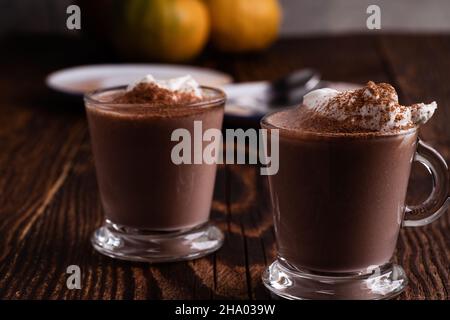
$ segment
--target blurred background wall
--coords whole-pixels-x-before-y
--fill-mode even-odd
[[[390,32],[398,31],[411,32],[450,32],[450,0],[280,0],[284,11],[284,18],[281,31],[282,36],[290,36],[333,33],[354,32],[370,32],[366,28],[366,8],[371,4],[378,4],[381,8],[381,14],[382,30]],[[67,6],[75,2],[74,0],[0,0],[0,35],[10,32],[37,32],[60,33],[68,32],[65,28],[66,10]]]

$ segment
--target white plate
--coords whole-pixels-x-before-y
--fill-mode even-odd
[[[189,74],[197,80],[201,85],[214,86],[218,87],[232,82],[232,78],[230,75],[210,69],[190,66],[163,64],[102,64],[98,65],[93,65],[73,67],[54,72],[47,76],[46,81],[47,86],[54,90],[68,94],[82,95],[86,92],[97,89],[111,87],[128,84],[148,74],[152,74],[155,78],[164,79],[176,77]]]

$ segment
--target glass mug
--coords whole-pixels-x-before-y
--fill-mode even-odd
[[[202,86],[203,94],[209,98],[204,101],[173,107],[165,105],[113,103],[110,97],[124,92],[125,86],[96,91],[85,96],[85,102],[98,183],[105,219],[102,226],[93,233],[91,240],[93,247],[99,252],[110,257],[131,261],[162,262],[186,260],[200,257],[215,251],[221,247],[224,237],[222,232],[209,221],[216,171],[216,163],[174,163],[172,152],[179,141],[173,141],[173,133],[177,130],[187,131],[192,138],[196,133],[195,121],[202,121],[202,133],[209,129],[221,129],[224,111],[225,95],[221,90]],[[193,148],[193,160],[199,151]]]
[[[267,268],[262,277],[264,285],[274,294],[291,299],[384,299],[393,297],[403,291],[408,281],[403,268],[391,262],[401,227],[415,227],[429,224],[443,214],[450,205],[447,165],[441,155],[418,138],[418,129],[412,129],[396,134],[385,135],[301,133],[276,127],[266,121],[270,114],[261,120],[261,127],[268,130],[269,140],[271,130],[279,129],[279,172],[269,178],[269,183],[278,253],[277,260]],[[432,193],[420,206],[405,206],[407,187],[413,160],[422,163],[431,174],[433,183]]]

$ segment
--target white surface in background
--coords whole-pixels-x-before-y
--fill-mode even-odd
[[[231,76],[211,69],[188,66],[161,64],[117,64],[115,65],[95,65],[74,67],[54,72],[47,77],[46,83],[50,88],[61,92],[80,95],[92,90],[123,85],[127,85],[148,74],[152,74],[156,79],[167,79],[179,77],[188,74],[192,76],[200,85],[217,86],[221,86],[232,81]]]

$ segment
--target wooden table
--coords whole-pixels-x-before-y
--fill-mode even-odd
[[[101,224],[102,217],[83,106],[53,98],[43,84],[44,76],[51,71],[73,65],[104,62],[117,62],[117,58],[105,51],[76,39],[42,38],[25,37],[1,41],[0,107],[0,299],[217,299],[266,299],[270,297],[260,281],[261,271],[275,256],[273,228],[268,203],[267,184],[257,173],[257,167],[226,165],[219,169],[212,212],[212,218],[226,234],[225,245],[217,253],[195,261],[156,265],[115,261],[95,253],[88,241],[92,231]],[[405,103],[436,100],[440,106],[437,114],[422,130],[422,137],[441,152],[450,162],[450,36],[410,36],[394,35],[390,36],[344,36],[328,38],[282,40],[264,54],[232,57],[217,54],[201,56],[195,63],[231,73],[237,81],[273,79],[295,68],[312,67],[319,69],[325,79],[363,83],[369,80],[390,82],[398,89],[401,101]],[[446,215],[426,228],[402,229],[395,258],[406,270],[411,283],[400,299],[449,299],[450,216]],[[82,268],[82,290],[68,290],[66,286],[66,267],[75,264]],[[410,197],[417,200],[426,193],[430,184],[428,178],[419,172],[413,180]]]

